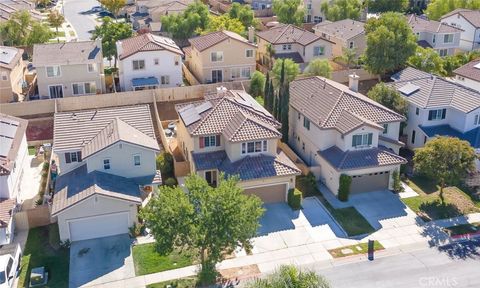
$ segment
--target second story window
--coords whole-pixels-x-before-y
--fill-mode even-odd
[[[110,159],[105,159],[104,158],[103,163],[104,170],[109,170],[111,168],[110,163]]]
[[[159,65],[159,60],[160,59],[156,58],[154,60],[154,65]]]
[[[476,126],[480,125],[480,114],[476,114],[474,117],[474,126]]]
[[[241,154],[246,154],[255,153],[266,152],[268,148],[267,145],[267,141],[265,140],[261,141],[255,141],[242,143],[242,147]]]
[[[303,126],[308,130],[310,130],[310,120],[308,118],[304,117],[304,119]]]
[[[211,62],[222,62],[223,60],[223,52],[219,51],[215,51],[217,52],[211,52]]]
[[[47,77],[51,78],[52,77],[60,77],[61,73],[60,68],[60,66],[47,66],[46,69]]]
[[[87,68],[88,72],[89,72],[91,73],[96,71],[96,64],[90,63],[88,65],[87,63]]]
[[[453,43],[453,38],[454,38],[453,36],[455,35],[451,34],[445,34],[444,37],[444,43]]]
[[[417,107],[415,111],[415,114],[418,115],[419,115],[419,108]]]
[[[282,46],[283,50],[291,50],[292,49],[292,45],[290,44],[285,44]]]
[[[7,72],[3,71],[2,70],[1,79],[4,81],[8,80],[8,77]]]
[[[446,115],[446,109],[438,109],[434,110],[429,110],[428,120],[431,121],[440,120],[445,119]]]
[[[216,147],[221,145],[220,139],[220,135],[213,135],[211,136],[199,137],[199,144],[200,148],[212,147]]]
[[[364,133],[366,134],[361,134],[353,135],[352,140],[352,147],[356,148],[367,147],[372,145],[372,143],[373,133]]]
[[[81,162],[82,160],[81,156],[81,152],[79,151],[77,152],[69,152],[65,153],[65,162],[68,163],[77,162]]]
[[[435,43],[436,41],[436,35],[433,35],[432,42]]]
[[[252,49],[247,49],[246,52],[246,56],[247,58],[251,58],[254,57],[254,50]]]
[[[133,70],[141,70],[145,69],[145,61],[143,60],[133,60],[132,62],[132,66]]]
[[[141,160],[140,155],[134,155],[133,158],[134,162],[134,166],[140,166],[141,164]]]
[[[324,55],[324,53],[325,47],[321,46],[315,46],[314,48],[313,55],[315,56],[319,56]]]
[[[349,43],[349,48],[352,49],[354,48],[354,42],[352,41],[350,42]]]
[[[388,125],[389,127],[388,123],[384,123],[386,124],[383,124],[383,134],[388,134]]]

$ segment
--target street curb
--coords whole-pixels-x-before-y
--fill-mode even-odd
[[[333,222],[337,225],[344,235],[345,237],[350,239],[347,232],[346,232],[340,224],[326,208],[317,197],[313,196],[310,197],[304,198],[307,199],[313,198],[327,214]]]

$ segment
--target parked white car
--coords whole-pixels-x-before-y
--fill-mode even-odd
[[[0,288],[8,288],[13,287],[13,284],[18,271],[19,271],[20,265],[21,249],[19,244],[13,244],[8,245],[4,245],[0,250]]]

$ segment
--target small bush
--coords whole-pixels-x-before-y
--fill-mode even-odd
[[[402,185],[399,172],[397,171],[399,170],[396,170],[392,172],[393,184],[393,190],[397,193],[399,193],[404,192],[404,188]]]
[[[341,176],[340,174],[339,184],[338,195],[338,199],[343,202],[349,201],[348,200],[350,192],[350,188],[352,180],[351,176],[347,176],[349,175],[342,174]]]
[[[166,175],[169,176],[173,175],[173,157],[170,153],[163,151],[165,152],[160,153],[157,158],[156,161],[157,169],[161,170],[162,175]]]
[[[164,183],[167,186],[172,187],[176,185],[177,183],[176,179],[172,177],[168,178],[167,178]]]
[[[145,226],[143,224],[135,223],[130,227],[129,228],[129,233],[131,238],[136,238],[138,236],[142,235],[145,229]]]
[[[297,210],[301,209],[302,196],[302,192],[300,190],[296,189],[290,189],[288,192],[288,204],[293,210]]]
[[[259,71],[255,71],[252,75],[250,85],[250,93],[253,97],[262,96],[263,96],[263,94],[265,83],[265,75]]]

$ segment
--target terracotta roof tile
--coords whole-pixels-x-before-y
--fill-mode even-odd
[[[275,44],[289,44],[297,43],[304,46],[318,40],[322,40],[332,42],[304,29],[295,26],[291,24],[280,24],[270,29],[265,31],[257,32],[257,36],[265,40],[270,43]]]
[[[364,27],[365,23],[349,19],[346,19],[338,21],[332,22],[328,21],[322,22],[314,26],[313,29],[319,33],[324,33],[330,36],[342,39],[346,41],[360,34],[365,33]]]
[[[472,10],[460,8],[458,8],[451,12],[443,16],[442,15],[442,20],[447,17],[457,14],[461,15],[463,17],[475,27],[478,28],[480,27],[480,10]]]
[[[414,14],[406,15],[408,23],[412,29],[414,33],[420,32],[441,33],[461,33],[463,30],[444,23],[438,22],[440,21],[429,20],[423,17]]]
[[[228,39],[233,39],[244,43],[251,46],[256,47],[256,46],[243,37],[235,33],[230,31],[223,30],[221,31],[217,31],[213,32],[203,35],[192,38],[188,40],[192,46],[196,48],[200,52],[205,50],[215,45]]]
[[[117,43],[122,46],[122,51],[118,58],[121,60],[139,52],[148,51],[160,51],[167,50],[171,52],[176,54],[183,55],[182,51],[172,39],[166,37],[154,35],[149,33],[148,33],[122,40]]]
[[[454,74],[480,82],[480,62],[480,58],[478,59],[470,62],[460,67],[453,71]],[[478,65],[479,68],[474,67]]]

